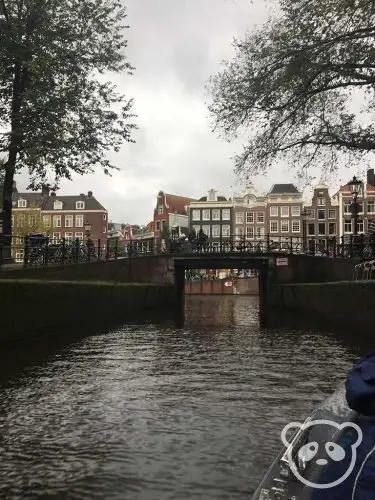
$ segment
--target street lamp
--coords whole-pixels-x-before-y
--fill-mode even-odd
[[[350,207],[352,218],[354,222],[353,233],[354,237],[358,235],[358,223],[359,205],[357,199],[362,187],[362,182],[354,176],[352,180],[346,184],[348,185],[353,198],[353,201]]]
[[[87,220],[84,225],[85,233],[88,239],[91,234],[91,227],[92,227],[90,223]]]
[[[306,221],[308,214],[306,207],[304,207],[304,209],[301,214],[302,218],[302,228],[303,248],[303,253],[305,254],[307,251],[307,227]]]

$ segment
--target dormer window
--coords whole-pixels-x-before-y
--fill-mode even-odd
[[[85,208],[85,204],[84,201],[77,201],[76,204],[76,209],[79,210],[83,210]]]
[[[53,209],[56,210],[62,210],[62,202],[57,200],[56,200],[53,205]]]
[[[208,201],[216,201],[216,191],[213,189],[211,189],[208,193]]]
[[[18,208],[26,208],[27,206],[27,201],[24,199],[19,199],[18,202]]]

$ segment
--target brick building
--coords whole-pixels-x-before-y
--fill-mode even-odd
[[[188,220],[188,207],[191,201],[196,201],[191,198],[184,197],[170,194],[160,191],[157,196],[156,205],[154,212],[153,227],[154,237],[159,238],[166,224],[171,232],[177,236],[181,236],[183,234],[187,234],[189,225]]]
[[[266,202],[265,197],[257,196],[254,191],[254,187],[250,183],[241,195],[235,195],[233,199],[233,222],[234,234],[237,239],[240,239],[244,237],[249,240],[256,239],[264,239],[267,231]]]
[[[336,198],[330,196],[328,186],[325,184],[318,184],[314,189],[311,204],[305,206],[306,212],[305,220],[303,222],[306,226],[306,235],[307,241],[316,240],[323,244],[327,241],[327,237],[331,238],[339,236],[339,206]]]
[[[366,180],[363,184],[357,200],[360,205],[358,224],[358,233],[367,233],[369,222],[375,219],[375,180],[374,169],[369,169],[367,172],[367,176]],[[349,186],[343,184],[333,198],[338,205],[339,215],[338,223],[339,227],[339,236],[349,236],[353,234],[352,219],[350,208],[352,201],[352,195]]]
[[[271,240],[282,243],[288,243],[292,237],[302,238],[302,229],[301,216],[303,204],[303,194],[292,184],[274,184],[266,197],[267,213],[267,227]]]
[[[227,200],[225,196],[218,196],[216,190],[212,189],[208,191],[208,195],[202,197],[196,201],[192,201],[189,206],[189,231],[194,229],[197,235],[201,229],[209,238],[213,240],[215,247],[215,239],[218,246],[220,238],[229,238],[233,235],[232,220],[233,202],[231,199]]]

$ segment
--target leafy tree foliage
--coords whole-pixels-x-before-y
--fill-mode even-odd
[[[249,139],[242,152],[235,157],[235,166],[238,173],[247,175],[262,173],[279,160],[287,159],[300,175],[308,173],[309,166],[318,165],[335,170],[339,158],[349,163],[369,152],[375,151],[375,128],[373,123],[375,80],[375,2],[371,0],[279,0],[280,10],[258,29],[246,36],[244,40],[235,42],[235,58],[226,64],[221,72],[211,78],[209,85],[212,101],[209,106],[215,129],[220,131],[226,139],[230,140],[245,131]]]
[[[49,236],[52,234],[52,230],[51,225],[46,223],[44,220],[40,210],[21,209],[21,210],[14,211],[14,219],[13,236],[24,237],[31,233],[39,233],[44,234]]]
[[[132,102],[118,92],[115,86],[104,78],[103,73],[130,73],[133,69],[126,59],[124,52],[127,44],[124,35],[126,12],[120,0],[0,0],[0,131],[0,153],[6,155],[3,208],[4,212],[4,234],[11,234],[11,201],[13,177],[17,170],[26,166],[30,174],[30,188],[38,188],[53,175],[56,186],[61,178],[71,178],[71,173],[84,174],[102,167],[107,174],[115,167],[107,158],[107,153],[112,150],[118,151],[125,141],[132,141],[131,133],[133,128],[131,110]]]

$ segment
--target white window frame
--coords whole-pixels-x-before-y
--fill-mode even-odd
[[[220,209],[212,209],[212,220],[220,220]]]
[[[47,227],[51,227],[51,216],[49,215],[43,215],[42,218],[42,222],[43,226]]]
[[[289,218],[290,214],[290,211],[289,206],[281,206],[280,209],[280,217],[285,218]]]
[[[212,237],[215,238],[220,238],[220,225],[212,225]]]
[[[256,238],[264,238],[265,234],[265,230],[264,226],[257,226],[256,229]]]
[[[84,210],[85,208],[85,202],[81,200],[76,202],[76,209],[79,210]]]
[[[62,207],[62,202],[58,200],[54,201],[53,205],[53,209],[56,210],[62,210],[63,206]]]
[[[64,237],[66,241],[72,241],[73,239],[73,232],[65,232],[65,233]]]
[[[201,211],[198,209],[192,209],[192,219],[193,221],[200,220],[201,220]]]
[[[290,221],[285,219],[280,221],[280,232],[283,233],[289,233],[290,231],[289,222]]]
[[[336,219],[336,209],[331,209],[333,208],[329,209],[328,210],[328,219]],[[334,214],[332,217],[331,212],[335,213]]]
[[[367,203],[367,213],[375,213],[375,200],[368,200]],[[370,211],[369,205],[370,207],[370,203],[373,208]]]
[[[244,212],[236,212],[235,216],[235,220],[236,224],[244,224]]]
[[[83,237],[83,232],[75,232],[75,239],[79,239],[79,240],[83,241],[84,235]]]
[[[291,209],[291,213],[292,217],[300,217],[301,213],[301,207],[297,205],[298,206],[292,206]]]
[[[256,215],[256,220],[257,224],[264,224],[265,218],[265,213],[263,212],[257,212]]]
[[[252,226],[246,226],[246,238],[249,239],[254,239],[254,227]]]
[[[326,205],[325,200],[325,198],[320,196],[318,197],[317,198],[317,205],[318,207],[322,207]]]
[[[350,208],[351,202],[349,202],[345,201],[344,203],[343,210],[344,214],[351,214]],[[347,207],[349,208],[346,208]]]
[[[222,209],[222,220],[229,221],[230,221],[231,218],[230,209]]]
[[[300,219],[292,219],[292,233],[300,233],[301,229]],[[298,227],[298,229],[295,228]]]
[[[52,240],[53,242],[57,242],[61,240],[61,232],[53,232],[52,235]]]
[[[307,215],[308,220],[314,220],[315,218],[315,209],[313,208],[306,208],[307,212],[308,216]]]
[[[352,220],[346,220],[344,219],[343,229],[345,234],[351,234],[352,232]],[[347,229],[350,224],[350,230],[347,230]]]
[[[235,235],[238,237],[243,237],[244,235],[244,228],[243,226],[239,226],[235,228]]]
[[[337,233],[337,223],[335,222],[329,222],[328,225],[328,234],[331,235],[336,235]],[[334,232],[330,232],[330,226],[334,224],[335,230]]]
[[[193,225],[192,228],[195,232],[196,234],[197,236],[200,229],[200,225]]]
[[[18,208],[26,208],[27,206],[27,200],[23,199],[19,199],[18,202]]]
[[[231,231],[230,226],[231,225],[222,225],[222,237],[223,237],[227,238],[231,236],[230,231]]]
[[[318,209],[317,214],[317,220],[320,221],[325,221],[327,217],[327,213],[326,209]],[[324,212],[324,218],[320,218],[319,216],[319,212]]]
[[[75,215],[75,226],[73,227],[84,227],[84,216],[82,215]],[[82,223],[78,222],[81,221],[82,221]]]
[[[22,263],[24,260],[24,249],[17,249],[15,252],[15,262],[18,263]]]
[[[315,223],[311,222],[309,223],[307,223],[307,235],[310,236],[315,236],[316,231],[316,227]],[[309,227],[312,226],[313,226],[314,229],[312,233],[309,232]]]
[[[246,224],[254,224],[254,220],[255,220],[254,216],[254,212],[246,212]]]
[[[61,215],[54,215],[52,221],[52,226],[58,228],[62,227],[61,226],[62,221],[61,220]],[[58,220],[58,224],[57,222]]]
[[[107,220],[107,214],[103,214],[103,220]]]
[[[364,233],[364,220],[362,219],[363,220],[358,220],[358,225],[357,230],[359,234]]]
[[[74,216],[72,215],[65,215],[65,227],[70,227],[68,228],[74,227]],[[72,224],[68,224],[68,221],[72,222],[70,223]]]
[[[278,233],[279,231],[279,221],[277,220],[271,220],[270,223],[270,233]]]
[[[270,217],[278,217],[279,213],[279,208],[276,204],[275,206],[270,206]]]
[[[327,232],[326,223],[324,222],[318,222],[317,227],[318,232],[318,236],[327,236]],[[320,233],[319,228],[319,226],[324,226],[324,233]]]
[[[202,212],[202,221],[209,221],[211,220],[210,213],[210,209],[203,209]]]
[[[205,235],[210,238],[211,234],[211,226],[209,225],[202,225],[202,230]]]

